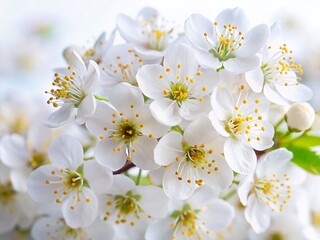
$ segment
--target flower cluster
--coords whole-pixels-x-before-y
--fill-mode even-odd
[[[294,214],[295,218],[290,221],[301,230],[294,239],[317,239],[320,222],[320,210],[303,203],[303,196],[314,194],[305,186],[311,178],[307,171],[319,174],[318,166],[320,138],[309,134],[315,118],[314,110],[307,102],[311,97],[313,91],[301,83],[302,67],[295,62],[293,53],[286,44],[276,45],[279,24],[250,26],[245,13],[239,8],[227,9],[211,20],[199,14],[193,14],[185,22],[183,34],[153,8],[143,8],[135,19],[123,14],[118,15],[115,30],[108,36],[103,32],[92,47],[70,46],[63,51],[68,67],[56,69],[52,81],[52,89],[47,91],[47,103],[55,109],[44,122],[37,117],[45,112],[37,110],[34,116],[9,114],[13,119],[5,120],[8,110],[0,106],[0,235],[16,230],[22,232],[28,230],[34,240],[67,239],[157,240],[218,239],[293,239],[285,235],[290,223],[282,228],[275,228],[276,223]],[[120,35],[126,44],[117,44],[116,32]],[[311,165],[304,160],[304,156],[314,159]]]

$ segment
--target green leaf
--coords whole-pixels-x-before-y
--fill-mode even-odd
[[[320,138],[319,136],[305,135],[303,136],[302,136],[292,140],[291,143],[288,144],[292,145],[297,146],[305,148],[308,148],[316,146],[320,146]]]
[[[311,149],[310,145],[308,146],[304,145],[300,146],[290,145],[286,148],[293,152],[294,156],[292,160],[292,162],[293,162],[305,170],[311,173],[315,174],[320,175],[320,157],[316,152]]]

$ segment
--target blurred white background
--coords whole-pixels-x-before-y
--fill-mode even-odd
[[[111,32],[115,26],[115,18],[118,13],[124,13],[134,17],[143,6],[151,6],[157,8],[166,19],[175,21],[182,30],[185,19],[192,13],[200,13],[213,20],[218,13],[225,8],[238,6],[244,9],[248,16],[252,26],[261,23],[266,23],[270,25],[275,21],[281,21],[284,28],[285,41],[294,52],[296,61],[302,63],[304,70],[303,81],[314,89],[315,95],[311,101],[317,111],[320,110],[320,64],[320,15],[318,9],[319,0],[270,0],[266,1],[236,0],[103,0],[0,0],[0,94],[16,91],[23,91],[27,94],[42,95],[51,81],[53,68],[65,65],[62,55],[63,49],[70,45],[77,45],[84,46],[89,45],[104,31]]]

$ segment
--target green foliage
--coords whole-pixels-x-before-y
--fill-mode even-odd
[[[314,147],[320,146],[320,137],[318,136],[304,135],[301,136],[296,138],[289,141],[285,147],[292,152],[293,152],[294,156],[292,160],[293,162],[305,170],[311,173],[315,174],[320,175],[320,154],[316,154],[318,153],[314,150]]]

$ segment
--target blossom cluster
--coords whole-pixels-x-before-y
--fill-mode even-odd
[[[109,36],[103,32],[92,47],[69,46],[63,53],[68,66],[55,69],[51,89],[46,91],[47,102],[55,110],[50,115],[44,107],[26,111],[27,103],[2,104],[0,111],[0,234],[29,231],[34,240],[59,239],[164,240],[207,239],[317,239],[320,235],[320,208],[309,199],[320,199],[320,195],[312,189],[314,182],[320,180],[307,172],[317,173],[301,163],[305,154],[318,154],[319,137],[309,134],[316,117],[313,109],[307,102],[312,96],[312,91],[301,82],[302,66],[294,61],[293,53],[285,43],[278,43],[277,36],[282,32],[278,22],[270,26],[263,24],[251,27],[244,11],[238,8],[223,10],[214,20],[194,13],[185,21],[184,32],[179,32],[176,26],[163,18],[157,10],[149,7],[141,10],[135,19],[123,14],[117,16],[115,29]],[[298,146],[306,137],[311,143],[307,151],[299,155]],[[117,44],[117,37],[121,37],[126,43]]]

